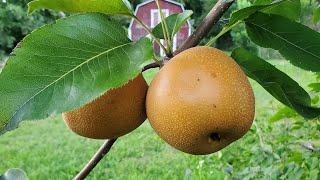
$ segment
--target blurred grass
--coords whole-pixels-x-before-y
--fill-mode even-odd
[[[234,179],[312,179],[316,180],[320,178],[320,154],[301,147],[301,143],[311,142],[319,146],[320,132],[320,124],[318,120],[306,121],[301,118],[288,119],[272,124],[268,123],[268,119],[281,105],[276,101],[257,84],[252,81],[257,101],[257,110],[255,124],[247,135],[227,148],[217,153],[206,156],[192,156],[173,149],[158,137],[147,122],[130,134],[120,138],[109,153],[93,171],[87,179],[193,179],[224,179],[228,177]],[[26,171],[30,179],[71,179],[84,165],[91,157],[103,142],[82,138],[70,132],[64,124],[60,115],[46,120],[36,121],[30,121],[23,123],[19,129],[8,133],[0,137],[0,175],[10,168],[20,168]],[[285,61],[273,60],[271,62],[294,78],[306,89],[308,84],[315,81],[313,74],[294,67]],[[157,70],[152,70],[144,75],[150,81]]]

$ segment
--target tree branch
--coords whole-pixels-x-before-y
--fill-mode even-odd
[[[174,56],[185,50],[198,45],[203,38],[209,33],[212,28],[220,19],[235,1],[236,0],[219,0],[204,19],[202,22],[193,33],[181,46],[178,50],[174,52]]]
[[[118,139],[109,139],[111,140],[107,140],[100,148],[92,158],[87,164],[73,179],[76,180],[82,180],[86,178],[93,169],[103,158],[110,150],[112,146],[116,141]]]

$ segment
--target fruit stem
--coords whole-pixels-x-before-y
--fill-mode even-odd
[[[185,50],[198,45],[203,38],[209,33],[212,28],[220,19],[235,1],[236,0],[219,0],[204,19],[198,27],[188,39],[182,44],[178,50],[174,52],[174,56]]]
[[[100,148],[92,158],[86,165],[73,179],[74,180],[82,180],[86,178],[89,174],[103,158],[110,150],[113,144],[116,142],[117,138],[113,139],[111,139],[106,141]]]

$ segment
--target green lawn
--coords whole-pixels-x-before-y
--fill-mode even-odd
[[[258,85],[252,82],[256,94],[257,106],[256,120],[250,132],[243,138],[220,152],[206,156],[192,156],[173,149],[158,137],[147,122],[132,133],[119,139],[105,159],[92,172],[88,179],[192,179],[223,179],[230,177],[237,179],[312,179],[316,180],[320,178],[320,154],[303,148],[300,143],[311,142],[320,147],[320,120],[306,121],[301,118],[283,120],[272,124],[268,122],[268,118],[281,106]],[[69,131],[62,120],[60,115],[47,120],[24,122],[19,129],[8,133],[0,137],[0,175],[10,168],[20,168],[26,171],[30,179],[41,180],[71,179],[91,157],[103,142],[99,141],[86,139],[78,136]],[[283,61],[272,61],[276,66],[287,72],[299,82],[303,87],[307,88],[308,83],[316,81],[311,73],[295,68]],[[153,72],[145,74],[147,78],[151,79]]]

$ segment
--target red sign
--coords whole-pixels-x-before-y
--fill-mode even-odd
[[[153,28],[161,21],[160,15],[157,6],[156,2],[154,0],[150,0],[145,2],[138,5],[135,11],[135,15],[145,23],[148,27]],[[181,4],[171,0],[160,0],[160,5],[164,14],[166,17],[172,14],[180,13],[184,11],[184,7]],[[191,34],[191,26],[189,22],[189,20],[175,36],[173,40],[173,50],[176,50]],[[134,41],[136,41],[143,37],[147,36],[149,34],[142,28],[143,27],[134,20],[132,20],[129,27],[129,38]],[[156,51],[162,55],[164,54],[157,44],[155,47]]]

